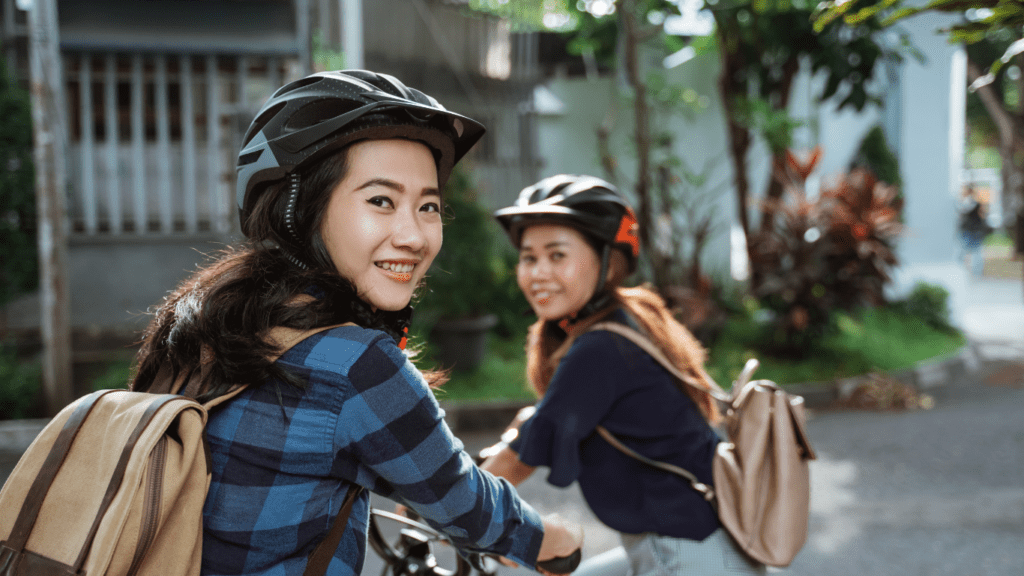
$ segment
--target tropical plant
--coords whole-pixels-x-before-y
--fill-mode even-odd
[[[765,265],[763,278],[755,293],[764,307],[771,311],[772,340],[782,349],[801,350],[832,327],[833,310],[883,304],[883,286],[890,281],[889,271],[897,264],[895,241],[902,229],[899,220],[900,204],[895,187],[879,182],[868,170],[856,169],[823,188],[818,198],[811,201],[804,192],[803,185],[821,155],[815,155],[803,162],[788,152],[786,167],[777,167],[777,176],[785,185],[786,195],[771,208],[778,218],[756,247],[756,256]]]
[[[1024,4],[1014,0],[933,0],[924,3],[889,0],[850,2],[843,0],[828,0],[821,3],[815,15],[815,29],[821,30],[840,22],[855,28],[868,19],[877,19],[882,26],[891,27],[906,18],[926,12],[938,12],[964,15],[964,20],[945,29],[951,42],[967,45],[969,89],[977,95],[998,130],[1004,195],[1010,200],[1007,204],[1015,207],[1016,215],[1013,224],[1015,253],[1024,257],[1024,127],[1024,88],[1019,81],[1024,63]],[[1004,81],[1010,70],[1015,70],[1016,83]]]
[[[771,273],[771,263],[758,261],[758,247],[774,227],[774,208],[786,192],[783,182],[771,177],[763,198],[759,227],[755,229],[748,207],[753,205],[747,171],[747,157],[757,135],[769,145],[774,158],[773,166],[784,165],[791,142],[791,130],[795,125],[787,111],[794,80],[804,60],[809,63],[811,73],[825,75],[817,100],[835,102],[837,109],[850,108],[859,111],[879,98],[870,92],[877,62],[884,58],[899,58],[900,54],[883,48],[881,38],[882,28],[877,18],[867,17],[854,28],[831,24],[815,30],[811,17],[818,2],[809,0],[778,1],[707,1],[707,7],[715,17],[715,33],[723,67],[720,83],[720,95],[726,115],[730,158],[732,162],[739,222],[745,232],[751,264],[751,289],[757,291],[763,275]],[[862,4],[865,0],[849,0],[852,5]]]

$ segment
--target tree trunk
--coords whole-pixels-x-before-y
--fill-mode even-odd
[[[776,202],[781,199],[785,191],[784,183],[779,181],[774,174],[774,166],[786,166],[786,150],[774,150],[771,168],[773,172],[769,176],[769,182],[765,194],[765,198],[761,212],[760,232],[758,237],[762,237],[770,232],[774,224],[775,208]],[[799,69],[799,60],[794,55],[783,66],[783,75],[771,93],[767,95],[771,99],[774,95],[773,108],[784,111],[788,109],[788,102],[794,78]]]
[[[74,399],[72,377],[70,302],[67,272],[67,230],[65,145],[66,141],[66,119],[61,92],[63,87],[56,0],[36,0],[29,13],[30,45],[30,68],[39,249],[41,315],[41,332],[44,346],[43,363],[43,391],[47,415],[54,415]]]
[[[737,75],[742,66],[739,54],[730,50],[730,46],[738,43],[738,38],[731,37],[730,33],[736,24],[716,19],[716,29],[721,57],[722,71],[719,80],[719,94],[721,98],[727,122],[727,136],[730,161],[733,168],[733,179],[735,189],[738,221],[744,234],[750,272],[750,290],[755,291],[759,285],[761,279],[755,278],[753,264],[755,258],[754,247],[749,216],[749,185],[746,161],[751,142],[750,134],[746,126],[739,121],[736,106],[736,98],[743,93],[743,82],[737,79]]]
[[[1010,199],[1010,206],[1014,213],[1015,226],[1014,253],[1019,257],[1024,257],[1024,167],[1017,162],[1016,150],[1024,150],[1024,134],[1020,128],[1024,121],[1024,113],[1014,114],[1005,108],[1001,99],[996,94],[991,84],[977,88],[977,93],[990,117],[996,126],[1000,136],[999,151],[1002,165],[1001,174],[1004,193],[1004,197]],[[969,83],[976,81],[982,74],[979,66],[968,58],[967,70]],[[1024,289],[1024,277],[1022,277],[1022,289]]]
[[[627,79],[634,92],[634,135],[637,152],[637,176],[634,189],[638,205],[637,215],[640,243],[651,251],[655,282],[659,290],[663,288],[658,282],[664,277],[663,265],[655,253],[651,231],[653,223],[650,195],[650,132],[646,85],[641,74],[638,50],[640,39],[636,14],[637,10],[637,0],[623,0],[619,10],[624,38],[624,66]]]

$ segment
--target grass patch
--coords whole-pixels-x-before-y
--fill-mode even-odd
[[[917,317],[895,308],[881,308],[864,311],[856,315],[838,314],[837,333],[823,340],[817,348],[799,359],[774,357],[758,351],[757,344],[764,341],[759,325],[738,317],[730,321],[720,339],[711,350],[707,369],[715,380],[727,387],[739,373],[747,359],[755,357],[762,363],[754,377],[773,380],[781,384],[823,382],[867,373],[873,370],[890,371],[908,367],[919,361],[952,353],[965,344],[963,335],[955,331],[936,328]],[[436,395],[442,401],[527,400],[534,397],[525,384],[525,362],[522,337],[500,338],[491,335],[488,354],[479,368],[470,372],[453,372],[451,379]],[[429,344],[423,353],[429,358]]]
[[[1013,247],[1013,239],[1004,231],[998,231],[986,236],[983,242],[984,246],[1005,247]]]
[[[785,384],[826,381],[858,375],[874,370],[889,371],[906,368],[919,361],[952,353],[967,342],[959,332],[937,328],[915,316],[894,308],[877,308],[863,311],[853,315],[838,313],[836,333],[823,339],[817,347],[798,358],[775,357],[758,351],[757,344],[761,338],[761,328],[749,320],[734,320],[728,324],[722,337],[711,351],[708,372],[721,384],[727,385],[735,378],[747,359],[755,357],[762,363],[755,376]]]
[[[434,392],[439,401],[518,400],[534,399],[533,393],[527,387],[525,373],[525,356],[522,337],[500,338],[492,334],[488,343],[488,351],[481,364],[474,371],[453,371],[450,375],[450,380],[438,391]],[[424,353],[429,358],[429,345]]]

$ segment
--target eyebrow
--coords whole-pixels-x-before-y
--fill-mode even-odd
[[[547,243],[542,248],[549,250],[561,246],[569,245],[569,243],[564,241],[556,241],[558,240]],[[527,250],[531,250],[534,248],[528,245],[521,245],[521,251]]]
[[[405,193],[406,189],[404,185],[398,182],[384,178],[372,178],[355,189],[355,191],[358,191],[375,186],[380,186],[391,189],[400,193]],[[422,195],[425,196],[440,196],[440,191],[436,188],[430,187],[432,188],[424,188]]]

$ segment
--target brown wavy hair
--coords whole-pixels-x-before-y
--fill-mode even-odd
[[[562,357],[566,354],[577,336],[615,310],[621,308],[636,321],[641,329],[677,368],[692,375],[706,390],[701,392],[688,385],[682,387],[708,421],[714,424],[720,422],[721,416],[716,400],[709,393],[710,387],[701,368],[706,360],[706,351],[689,330],[676,320],[662,298],[647,286],[629,288],[618,286],[624,273],[613,273],[612,285],[615,304],[604,310],[574,324],[567,334],[552,321],[538,320],[529,329],[526,347],[528,382],[538,398],[543,397]],[[614,257],[612,263],[613,270],[617,265]]]

